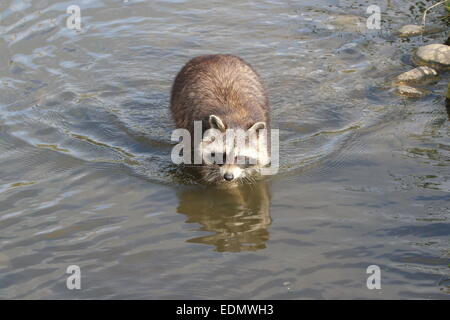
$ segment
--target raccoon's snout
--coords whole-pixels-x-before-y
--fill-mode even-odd
[[[225,173],[223,177],[224,177],[224,179],[228,181],[232,181],[234,179],[234,175],[231,173]]]
[[[220,176],[226,181],[231,182],[237,180],[241,177],[242,173],[242,171],[239,167],[235,165],[225,164],[224,166],[220,167]]]

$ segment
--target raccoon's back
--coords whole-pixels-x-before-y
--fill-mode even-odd
[[[171,110],[173,119],[177,127],[192,130],[194,121],[202,121],[204,129],[209,127],[208,119],[211,114],[219,116],[228,128],[248,128],[256,122],[264,121],[269,125],[269,104],[266,92],[259,75],[250,65],[238,57],[231,55],[207,55],[197,57],[189,61],[178,74],[173,85],[171,95]]]

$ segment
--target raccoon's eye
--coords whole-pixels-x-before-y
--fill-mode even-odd
[[[212,152],[210,157],[214,159],[214,163],[218,165],[218,166],[222,166],[224,164],[223,153],[217,153],[217,156],[215,152]]]
[[[256,159],[246,157],[245,160],[244,164],[243,165],[244,168],[248,168],[257,164]]]

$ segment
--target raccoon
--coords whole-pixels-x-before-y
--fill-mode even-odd
[[[201,178],[205,183],[220,184],[234,184],[254,180],[262,167],[267,166],[270,162],[269,144],[266,139],[270,131],[270,111],[269,102],[265,87],[258,73],[247,62],[236,56],[223,54],[198,56],[194,58],[183,67],[176,77],[172,87],[170,106],[172,117],[177,128],[188,129],[194,142],[194,121],[201,121],[203,138],[200,143],[193,144],[193,153],[201,154],[203,161],[199,168]],[[239,138],[232,141],[231,145],[226,137],[229,131],[244,132],[247,137],[244,144]],[[265,131],[266,135],[260,134]]]

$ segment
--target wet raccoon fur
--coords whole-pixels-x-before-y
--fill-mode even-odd
[[[240,129],[248,133],[256,132],[259,140],[259,129],[265,129],[270,132],[270,114],[269,102],[264,85],[256,71],[247,63],[240,58],[232,55],[204,55],[192,59],[183,67],[176,77],[172,87],[170,107],[173,119],[177,128],[188,129],[192,137],[194,133],[194,121],[201,121],[203,133],[209,129],[217,129],[224,137],[226,129]],[[203,151],[219,158],[224,157],[223,163],[205,160],[200,167],[201,179],[208,183],[236,183],[252,180],[258,172],[259,168],[268,165],[269,161],[268,145],[262,150],[256,150],[255,145],[234,145],[232,156],[247,159],[242,163],[230,163],[226,162],[231,156],[230,150],[213,144],[208,130],[203,137],[202,145]],[[199,149],[199,145],[193,145],[194,151]]]

